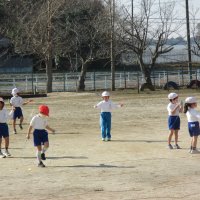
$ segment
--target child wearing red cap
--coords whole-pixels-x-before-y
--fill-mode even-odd
[[[49,116],[49,110],[48,106],[44,105],[40,105],[39,108],[39,114],[35,115],[32,119],[28,130],[27,139],[30,139],[30,135],[33,128],[34,129],[33,133],[33,137],[34,145],[37,149],[37,153],[36,154],[38,162],[38,167],[45,167],[45,166],[42,161],[42,160],[46,160],[45,153],[47,150],[49,146],[48,133],[46,130],[46,129],[52,132],[53,133],[55,133],[55,130],[49,127],[48,124],[47,120],[47,116]]]

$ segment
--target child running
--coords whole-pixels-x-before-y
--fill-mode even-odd
[[[7,112],[6,108],[4,106],[5,104],[3,98],[0,97],[0,158],[3,158],[11,156],[11,155],[8,150],[9,146],[9,131],[7,123],[8,117],[9,119],[9,114]],[[4,138],[5,142],[5,150],[3,154],[1,150],[2,138]]]
[[[102,94],[103,101],[100,102],[96,105],[93,107],[96,108],[101,109],[100,120],[101,133],[102,141],[105,141],[107,138],[107,141],[111,141],[111,115],[112,109],[118,108],[123,106],[123,104],[114,104],[110,99],[109,100],[110,96],[109,92],[105,91]]]
[[[16,120],[17,118],[21,120],[20,121],[19,125],[20,129],[23,129],[22,124],[24,119],[21,107],[23,106],[21,105],[25,105],[33,101],[31,100],[30,100],[26,102],[23,101],[22,97],[19,96],[19,90],[16,88],[14,88],[11,93],[13,96],[10,101],[11,106],[14,108],[13,119],[13,123],[12,123],[14,131],[14,134],[17,134],[16,127]]]
[[[40,105],[39,108],[39,114],[35,115],[32,119],[28,130],[27,139],[30,139],[30,135],[33,128],[34,129],[33,133],[33,137],[34,145],[37,149],[37,153],[36,154],[38,163],[38,167],[45,167],[45,166],[42,161],[42,160],[46,160],[45,153],[47,150],[49,146],[48,133],[45,129],[46,129],[52,132],[53,133],[55,133],[55,130],[49,127],[48,124],[47,120],[47,116],[49,116],[49,110],[48,106],[44,105]]]
[[[175,148],[176,149],[181,149],[179,145],[178,144],[178,132],[180,129],[180,121],[179,112],[181,112],[183,111],[183,107],[182,102],[180,104],[178,101],[178,94],[174,93],[170,93],[168,96],[168,98],[170,101],[170,102],[167,107],[168,113],[168,125],[169,129],[168,142],[168,148],[171,149]],[[174,134],[175,139],[174,143],[175,141],[174,148],[171,144],[171,142],[173,134]]]
[[[199,125],[200,113],[196,110],[195,109],[197,106],[197,101],[195,97],[187,97],[185,101],[184,109],[184,113],[186,114],[188,122],[188,128],[191,139],[191,145],[189,153],[194,154],[200,153],[200,151],[198,151],[196,147],[197,145],[197,140],[200,133]]]

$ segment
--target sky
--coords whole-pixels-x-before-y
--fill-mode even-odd
[[[185,23],[186,14],[185,3],[186,0],[160,0],[161,3],[168,2],[175,2],[175,7],[174,9],[176,14],[176,18],[181,20],[183,24],[184,23]],[[190,26],[192,30],[193,13],[196,13],[195,19],[196,17],[196,22],[200,23],[200,0],[188,0],[189,5],[190,17]],[[117,5],[123,5],[130,9],[131,7],[131,2],[132,0],[115,0]],[[178,34],[172,36],[175,37],[181,36],[185,38],[186,38],[186,23],[180,30]],[[142,1],[140,0],[133,0],[134,10],[135,9],[137,9],[137,4]],[[159,0],[155,0],[157,4],[159,1]]]

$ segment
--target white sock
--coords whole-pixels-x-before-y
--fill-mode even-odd
[[[48,147],[43,146],[42,153],[45,153],[47,151]]]
[[[41,151],[37,151],[36,156],[39,164],[41,161]]]

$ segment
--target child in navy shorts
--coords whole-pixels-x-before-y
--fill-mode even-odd
[[[45,153],[47,150],[49,146],[48,133],[46,130],[46,129],[52,132],[53,133],[55,133],[55,130],[49,127],[48,124],[47,120],[47,116],[49,116],[49,110],[48,106],[44,105],[40,105],[39,108],[39,114],[35,115],[32,119],[28,130],[27,139],[30,139],[30,135],[33,128],[34,129],[33,133],[33,137],[34,145],[37,149],[37,153],[36,154],[38,163],[38,167],[45,167],[45,166],[42,161],[42,160],[46,160]]]
[[[3,158],[11,156],[11,155],[8,150],[9,146],[9,131],[7,123],[8,117],[9,119],[9,113],[8,115],[7,111],[4,106],[5,104],[3,98],[0,97],[0,158]],[[4,138],[5,142],[5,149],[4,154],[1,150],[2,138]]]
[[[111,113],[114,108],[118,108],[123,106],[123,104],[115,104],[110,100],[109,99],[110,95],[109,92],[105,91],[102,94],[103,101],[100,102],[96,105],[93,107],[96,108],[101,109],[100,120],[101,133],[102,141],[105,141],[107,138],[107,141],[110,141],[111,139]]]
[[[168,141],[168,148],[171,149],[175,148],[176,149],[180,149],[180,146],[178,144],[178,132],[180,129],[180,121],[179,112],[181,112],[183,111],[183,107],[182,102],[180,104],[178,101],[178,94],[174,93],[170,93],[168,96],[168,98],[170,101],[170,102],[167,107],[168,113],[168,126],[169,130]],[[175,138],[175,141],[174,148],[171,144],[171,142],[173,134],[174,134]]]
[[[186,114],[188,122],[188,130],[191,138],[191,146],[189,152],[192,154],[200,153],[200,151],[198,151],[196,147],[197,145],[197,140],[200,133],[199,125],[200,113],[196,110],[195,109],[197,106],[197,101],[195,97],[189,97],[185,99],[184,112]]]
[[[20,121],[19,125],[20,129],[23,129],[22,124],[22,123],[24,119],[21,107],[23,106],[21,105],[25,105],[29,103],[30,102],[32,102],[32,100],[30,100],[26,102],[23,101],[22,97],[19,96],[19,90],[16,88],[14,88],[11,93],[13,96],[10,100],[10,104],[11,104],[14,110],[13,117],[13,121],[12,125],[13,123],[14,134],[17,134],[16,127],[16,120],[17,118],[21,120]]]

